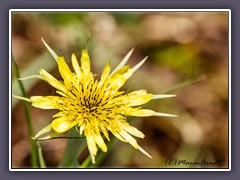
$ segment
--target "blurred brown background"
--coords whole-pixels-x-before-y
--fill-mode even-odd
[[[128,81],[123,89],[132,91],[145,88],[149,93],[157,94],[165,91],[182,82],[204,77],[204,80],[178,89],[172,93],[178,97],[162,100],[156,100],[149,104],[150,108],[156,111],[179,115],[177,118],[154,117],[136,118],[132,123],[147,136],[143,139],[136,139],[139,143],[154,159],[149,159],[126,143],[118,142],[101,165],[105,167],[150,167],[165,168],[174,167],[181,168],[195,167],[199,168],[228,167],[228,112],[228,40],[228,12],[222,12],[131,12],[93,12],[89,13],[79,12],[14,12],[12,16],[12,50],[21,73],[21,77],[37,74],[42,67],[60,79],[54,59],[49,55],[41,40],[41,36],[57,54],[65,57],[70,62],[71,53],[75,53],[79,59],[82,48],[86,47],[87,38],[91,33],[89,49],[93,72],[98,74],[102,72],[105,62],[109,60],[113,69],[133,46],[135,50],[128,64],[132,66],[148,55],[149,57],[147,61]],[[25,116],[22,102],[13,98],[12,121],[12,167],[30,167],[30,149]],[[56,167],[62,155],[66,141],[61,139],[41,142],[44,157],[48,167]],[[31,112],[35,133],[51,122],[52,116],[56,111],[38,109],[31,106]],[[45,82],[36,80],[29,80],[24,82],[28,97],[34,95],[48,95],[54,93],[54,89]],[[220,162],[212,166],[197,165],[193,166],[183,165],[171,166],[165,163],[169,158],[191,162],[200,162],[204,159],[209,162]],[[12,94],[21,95],[12,70]],[[80,161],[89,154],[87,149],[79,160]]]

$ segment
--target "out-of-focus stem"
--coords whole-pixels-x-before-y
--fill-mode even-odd
[[[28,131],[30,144],[31,158],[31,163],[32,167],[37,168],[38,166],[38,162],[36,149],[36,145],[34,141],[31,137],[35,136],[34,135],[32,125],[32,121],[30,113],[30,108],[28,103],[24,101],[24,108],[26,116]],[[15,69],[16,77],[19,78],[20,78],[20,75],[18,67],[15,61],[14,57],[12,57],[12,61]],[[18,82],[18,83],[22,93],[23,98],[24,97],[26,97],[26,92],[22,83],[19,79]]]

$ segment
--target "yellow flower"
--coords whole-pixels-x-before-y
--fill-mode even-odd
[[[144,134],[140,131],[128,123],[126,116],[135,116],[139,117],[156,116],[176,116],[169,114],[156,112],[148,109],[143,109],[138,106],[144,104],[153,99],[166,98],[176,96],[174,95],[155,95],[147,93],[146,90],[138,90],[127,94],[123,91],[119,91],[126,81],[145,61],[147,57],[141,61],[131,69],[129,66],[125,65],[132,54],[133,50],[129,52],[115,70],[110,73],[110,63],[107,62],[102,72],[100,79],[96,79],[96,75],[91,72],[89,55],[86,49],[82,50],[81,61],[81,67],[74,53],[71,58],[74,72],[72,72],[63,57],[58,57],[47,44],[43,41],[46,46],[57,62],[59,71],[62,77],[62,80],[58,80],[42,68],[40,71],[41,78],[55,88],[58,95],[52,96],[32,96],[30,99],[26,98],[19,98],[31,102],[32,106],[43,109],[57,109],[60,111],[52,117],[54,118],[51,124],[51,128],[58,133],[63,133],[76,126],[79,131],[80,135],[85,135],[92,162],[95,163],[95,157],[97,154],[98,147],[105,152],[107,151],[107,147],[104,141],[103,136],[108,140],[110,140],[108,132],[110,132],[120,140],[131,144],[134,148],[139,150],[146,155],[151,158],[149,154],[139,146],[133,136],[144,138]]]

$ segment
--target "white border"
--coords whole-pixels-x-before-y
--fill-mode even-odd
[[[9,12],[9,171],[231,171],[231,114],[231,10],[229,9],[10,9]],[[11,56],[12,48],[11,34],[12,36],[11,28],[12,12],[67,12],[65,11],[78,12],[228,12],[229,18],[228,17],[229,27],[229,49],[228,56],[229,54],[228,62],[228,66],[229,70],[228,75],[229,100],[228,131],[228,140],[229,144],[228,151],[229,149],[228,156],[228,163],[229,168],[207,169],[203,168],[199,169],[195,168],[190,169],[184,168],[180,169],[172,168],[167,169],[163,168],[147,169],[149,168],[128,169],[130,168],[119,169],[115,168],[111,169],[106,168],[96,169],[98,168],[92,169],[65,169],[61,168],[51,169],[24,169],[26,168],[20,169],[16,169],[11,167],[12,162],[11,155],[12,150],[11,147],[11,134],[12,104],[11,105],[12,99],[12,84],[11,80],[12,74],[12,61]]]

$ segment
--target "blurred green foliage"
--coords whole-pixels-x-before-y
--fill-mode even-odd
[[[87,13],[80,13],[64,12],[66,13],[61,12],[57,13],[58,12],[46,13],[42,12],[44,13],[40,14],[40,18],[42,18],[46,20],[49,23],[53,25],[57,25],[62,26],[71,25],[71,23],[75,23],[80,20],[83,20],[87,15]]]
[[[174,45],[176,46],[166,47],[161,49],[154,53],[153,52],[153,57],[156,62],[157,63],[162,66],[166,66],[175,70],[182,75],[185,75],[184,78],[188,78],[195,77],[200,74],[197,73],[200,60],[196,52],[191,45]]]

